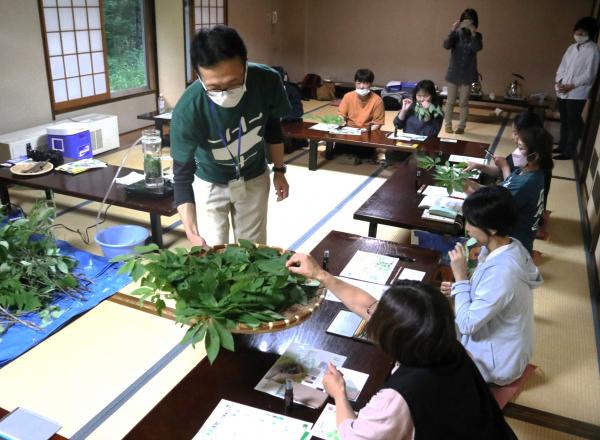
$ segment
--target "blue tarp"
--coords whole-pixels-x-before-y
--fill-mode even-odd
[[[0,336],[0,367],[13,360],[39,343],[69,322],[75,317],[82,314],[91,309],[105,299],[116,293],[132,281],[129,276],[115,274],[122,263],[110,263],[107,259],[76,248],[63,241],[57,241],[62,254],[73,257],[79,263],[75,270],[93,282],[84,293],[85,300],[80,300],[68,297],[59,298],[53,304],[58,306],[64,313],[59,317],[53,320],[40,331],[18,324],[11,326],[6,333]],[[22,316],[26,320],[38,325],[42,322],[40,318],[36,313]]]

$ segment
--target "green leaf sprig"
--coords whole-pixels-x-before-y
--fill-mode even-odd
[[[451,164],[447,161],[443,164],[440,163],[441,161],[439,157],[433,157],[425,155],[419,155],[417,158],[417,167],[426,171],[434,169],[433,176],[435,183],[446,188],[449,195],[451,195],[453,191],[464,191],[464,186],[465,180],[476,178],[476,172],[464,170],[469,165],[465,162]]]
[[[338,126],[344,124],[344,118],[338,115],[327,114],[327,115],[318,116],[314,116],[308,117],[319,121],[319,122],[327,124],[338,125]]]
[[[424,121],[428,121],[434,118],[439,117],[443,117],[444,114],[440,106],[435,105],[430,103],[428,108],[423,107],[421,104],[417,103],[414,107],[414,113],[420,120]]]
[[[77,264],[76,260],[70,257],[61,255],[51,231],[55,211],[43,203],[34,204],[27,217],[0,226],[0,335],[16,322],[37,330],[46,325],[54,318],[58,317],[60,312],[57,306],[51,304],[57,296],[65,295],[82,299],[81,277],[72,273]],[[31,312],[39,312],[43,325],[37,326],[22,316]],[[0,222],[5,220],[5,216],[0,211]]]
[[[140,281],[140,287],[131,293],[140,297],[140,303],[147,299],[154,304],[159,315],[165,309],[168,298],[176,301],[175,312],[176,322],[190,326],[181,342],[191,341],[193,346],[204,339],[208,359],[213,364],[221,347],[234,351],[234,342],[231,331],[239,324],[244,324],[252,328],[258,328],[262,323],[285,319],[280,313],[292,304],[306,304],[317,288],[305,285],[306,278],[289,272],[285,265],[291,254],[264,247],[258,248],[246,240],[239,240],[239,246],[228,246],[221,252],[205,252],[201,247],[194,247],[190,250],[179,248],[172,250],[159,250],[155,244],[135,249],[138,255],[118,257],[112,261],[125,261],[119,272],[130,274],[135,281]]]

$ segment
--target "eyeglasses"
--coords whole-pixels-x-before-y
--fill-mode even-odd
[[[227,93],[236,91],[245,87],[247,78],[247,62],[244,68],[244,79],[241,84],[232,86],[225,89],[218,89],[214,88],[208,89],[202,80],[199,74],[196,75],[198,79],[207,93],[212,96],[219,96],[227,92]]]

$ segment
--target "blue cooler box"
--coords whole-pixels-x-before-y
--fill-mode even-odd
[[[65,158],[81,159],[93,157],[90,134],[86,124],[71,122],[66,122],[47,127],[47,141],[49,149],[54,150],[61,151]]]

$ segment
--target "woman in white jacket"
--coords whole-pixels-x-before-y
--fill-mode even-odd
[[[600,50],[595,41],[598,33],[598,25],[596,19],[592,17],[584,17],[577,21],[574,27],[574,35],[575,43],[568,47],[556,72],[555,83],[558,109],[560,113],[560,138],[559,145],[555,152],[560,153],[553,159],[562,160],[574,158],[577,152],[576,150],[583,123],[581,115],[590,91],[596,78],[600,61]]]
[[[483,187],[465,199],[463,210],[467,231],[483,248],[479,258],[479,263],[471,278],[468,277],[465,248],[459,244],[449,254],[455,283],[442,283],[442,292],[454,298],[456,322],[461,342],[470,353],[486,382],[501,385],[509,384],[521,376],[532,355],[534,334],[532,289],[542,284],[542,278],[529,253],[518,240],[511,238],[509,234],[517,219],[516,205],[510,192],[502,187]]]

